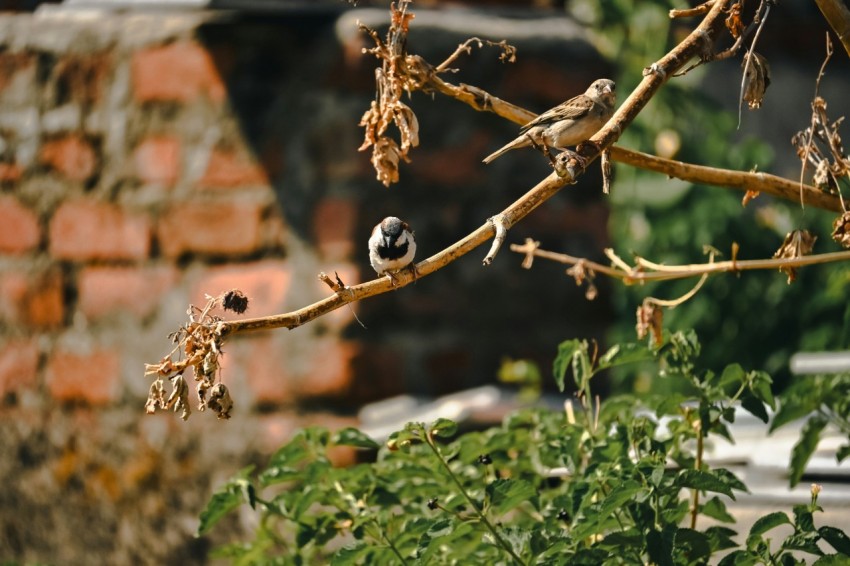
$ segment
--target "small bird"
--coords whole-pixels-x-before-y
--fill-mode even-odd
[[[414,234],[407,223],[396,217],[390,216],[385,218],[373,229],[369,242],[369,253],[370,263],[379,276],[386,274],[390,275],[391,280],[395,285],[395,278],[393,274],[412,264],[416,249]],[[413,270],[416,276],[416,270],[414,265]]]
[[[533,146],[553,147],[562,150],[580,143],[592,137],[613,115],[616,97],[614,80],[606,79],[598,79],[592,83],[585,92],[545,112],[523,126],[518,137],[483,160],[487,164],[511,149]]]

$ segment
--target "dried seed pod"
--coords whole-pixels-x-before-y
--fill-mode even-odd
[[[773,256],[774,259],[781,259],[785,258],[789,259],[801,257],[811,253],[817,237],[812,234],[807,230],[794,230],[786,235],[782,245]],[[781,272],[786,273],[788,277],[787,283],[789,284],[795,281],[796,277],[797,268],[793,266],[779,267]]]
[[[767,60],[760,54],[753,52],[751,57],[746,53],[741,64],[745,71],[743,95],[743,99],[747,102],[750,109],[756,109],[760,107],[770,82],[770,69]],[[750,63],[747,65],[748,58]]]
[[[843,247],[850,249],[850,212],[844,212],[841,216],[837,217],[833,224],[832,238]]]
[[[224,294],[222,305],[224,309],[232,311],[238,314],[242,314],[247,310],[249,301],[248,297],[241,291],[237,289],[232,289]]]

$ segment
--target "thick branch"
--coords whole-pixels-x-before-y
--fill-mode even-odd
[[[850,10],[843,0],[815,0],[823,15],[837,35],[849,56],[850,56]]]
[[[612,159],[636,167],[655,171],[676,178],[695,183],[728,187],[746,191],[758,191],[792,201],[800,199],[800,184],[771,174],[760,172],[742,172],[715,168],[666,159],[616,146],[611,148]],[[842,208],[838,197],[824,192],[808,185],[802,186],[805,203],[824,209],[839,212]]]

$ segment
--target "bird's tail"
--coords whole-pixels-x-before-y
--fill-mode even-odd
[[[483,163],[487,164],[499,157],[508,151],[520,147],[525,147],[531,144],[527,136],[524,135],[517,138],[483,159]]]

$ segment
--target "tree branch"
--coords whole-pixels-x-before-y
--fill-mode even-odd
[[[823,15],[838,37],[844,47],[849,57],[850,55],[850,10],[843,0],[815,0]]]

